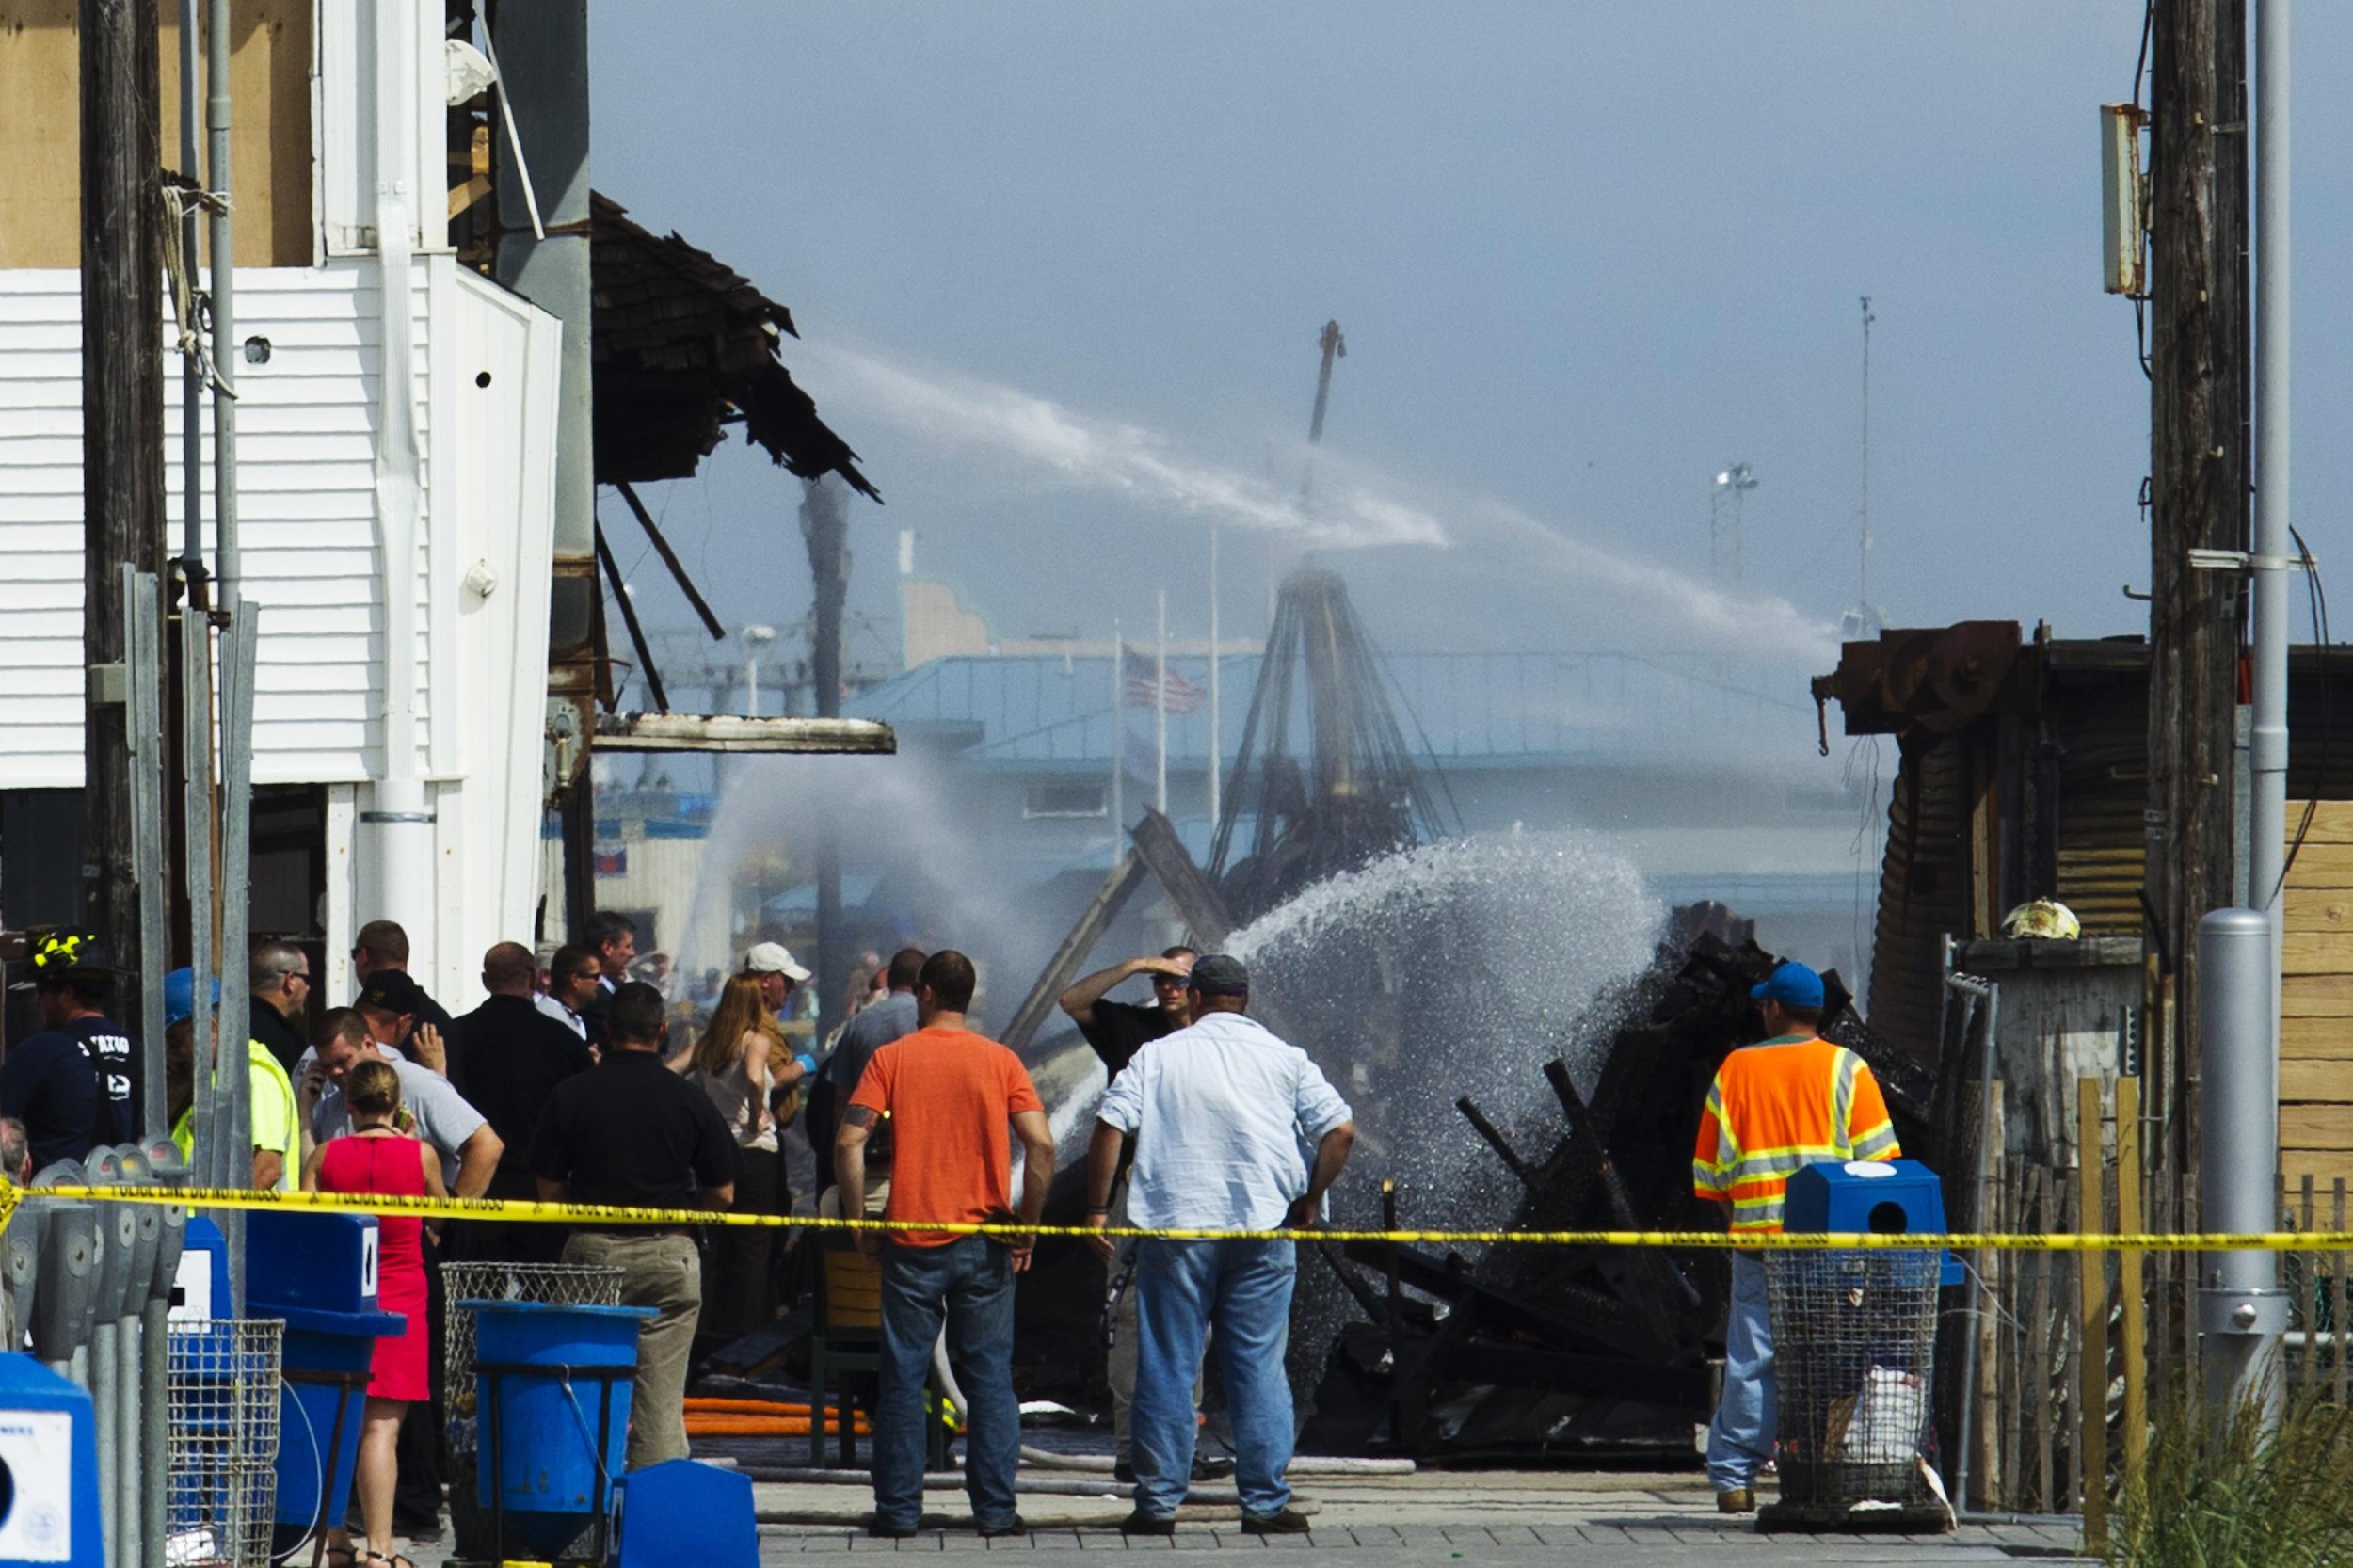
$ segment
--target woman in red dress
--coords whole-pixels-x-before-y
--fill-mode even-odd
[[[424,1222],[414,1217],[384,1216],[379,1218],[377,1307],[407,1317],[403,1335],[376,1340],[364,1406],[355,1481],[365,1530],[367,1562],[408,1568],[407,1560],[391,1551],[392,1510],[396,1473],[396,1440],[408,1400],[429,1398],[426,1284],[422,1249]],[[430,1146],[408,1135],[397,1073],[388,1062],[371,1058],[355,1064],[344,1087],[354,1130],[314,1149],[304,1174],[305,1191],[403,1196],[447,1196],[438,1156]],[[330,1530],[332,1547],[346,1565],[354,1559],[346,1530]]]

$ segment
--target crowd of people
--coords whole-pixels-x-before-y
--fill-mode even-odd
[[[1014,1502],[1020,1424],[1012,1370],[1015,1294],[1045,1208],[1057,1154],[1043,1105],[1020,1059],[968,1021],[978,976],[962,952],[906,948],[883,960],[822,1061],[799,1048],[782,1017],[811,974],[780,943],[755,943],[709,996],[707,1022],[689,1028],[657,985],[632,979],[636,932],[626,917],[600,912],[570,944],[545,954],[504,941],[482,955],[483,1004],[454,1018],[410,972],[408,934],[389,920],[361,926],[349,954],[360,986],[349,1005],[321,1007],[304,947],[264,940],[249,954],[251,1160],[234,1167],[257,1190],[524,1199],[649,1208],[790,1214],[781,1134],[799,1117],[819,1158],[819,1212],[883,1218],[894,1227],[852,1233],[881,1278],[881,1364],[872,1411],[876,1537],[910,1536],[920,1518],[931,1366],[940,1346],[967,1402],[966,1475],[977,1527],[992,1537],[1024,1528]],[[1248,974],[1235,959],[1175,949],[1082,979],[1061,1002],[1112,1073],[1088,1154],[1088,1224],[1258,1231],[1312,1224],[1354,1136],[1348,1108],[1306,1055],[1247,1017]],[[332,1538],[335,1562],[399,1561],[392,1540],[440,1534],[443,1258],[591,1264],[618,1271],[622,1304],[654,1309],[642,1328],[626,1455],[632,1469],[688,1454],[683,1401],[697,1342],[725,1342],[774,1321],[780,1311],[784,1227],[519,1224],[380,1219],[379,1305],[407,1319],[405,1332],[377,1344],[362,1412],[354,1529]],[[1284,1534],[1306,1528],[1283,1482],[1294,1427],[1283,1359],[1294,1263],[1290,1242],[1102,1240],[1116,1304],[1106,1320],[1121,1479],[1135,1487],[1129,1533],[1166,1534],[1192,1482],[1233,1471],[1249,1531]],[[200,1005],[188,969],[166,977],[164,1083],[141,1084],[132,1039],[108,1016],[118,975],[88,932],[45,933],[28,956],[41,1027],[0,1060],[0,1158],[12,1179],[136,1136],[153,1092],[183,1157],[195,1162],[199,1071],[235,1070],[217,1042],[218,983]],[[1200,1368],[1215,1334],[1237,1450],[1227,1467],[1194,1455]],[[1154,1006],[1108,1000],[1114,985],[1149,974]],[[1010,1226],[998,1236],[922,1228],[927,1224]]]

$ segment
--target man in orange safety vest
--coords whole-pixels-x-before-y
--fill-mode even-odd
[[[1727,1056],[1717,1072],[1699,1127],[1693,1162],[1694,1193],[1721,1205],[1735,1234],[1778,1234],[1782,1228],[1784,1196],[1789,1174],[1813,1162],[1892,1159],[1900,1153],[1881,1092],[1867,1065],[1854,1052],[1817,1037],[1826,1000],[1822,979],[1802,964],[1785,963],[1753,990],[1768,1039]],[[1772,1456],[1776,1421],[1771,1333],[1763,1260],[1754,1251],[1734,1251],[1721,1395],[1709,1430],[1706,1464],[1721,1512],[1740,1514],[1754,1510],[1754,1475]]]

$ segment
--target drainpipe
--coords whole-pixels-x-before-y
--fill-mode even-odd
[[[376,222],[378,252],[381,366],[375,484],[384,600],[382,767],[359,819],[373,871],[374,902],[368,917],[398,920],[426,952],[411,956],[416,972],[432,973],[433,814],[418,767],[415,692],[418,676],[416,617],[417,524],[421,494],[413,405],[415,359],[411,315],[413,274],[409,209],[408,136],[414,107],[412,14],[407,7],[380,4],[376,9]]]
[[[208,169],[207,184],[217,200],[209,216],[210,269],[209,307],[212,320],[212,357],[223,385],[233,389],[236,364],[231,159],[231,8],[228,0],[209,0],[206,29]],[[236,404],[232,393],[216,390],[212,401],[215,445],[215,493],[216,603],[234,606],[241,584],[237,499]]]
[[[574,708],[583,736],[593,735],[596,675],[592,639],[600,593],[594,547],[595,475],[593,444],[589,88],[586,0],[536,0],[495,7],[491,43],[500,73],[498,105],[509,134],[492,136],[500,236],[495,265],[497,280],[558,318],[562,325],[550,634],[550,698]],[[567,847],[568,910],[585,911],[591,867]],[[576,792],[587,789],[587,747],[583,745]],[[574,816],[589,809],[584,799],[568,807]]]

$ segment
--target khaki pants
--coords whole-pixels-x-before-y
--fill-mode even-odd
[[[883,1219],[891,1189],[891,1166],[888,1163],[868,1166],[865,1173],[865,1192],[864,1217],[870,1219]],[[828,1187],[819,1201],[818,1213],[821,1218],[843,1218],[840,1187]]]
[[[700,1264],[693,1239],[681,1234],[622,1235],[585,1232],[569,1238],[563,1251],[564,1263],[618,1268],[622,1272],[620,1302],[623,1305],[657,1308],[657,1315],[641,1325],[627,1452],[628,1469],[689,1456],[689,1447],[683,1421],[683,1401],[695,1329],[700,1309]]]

